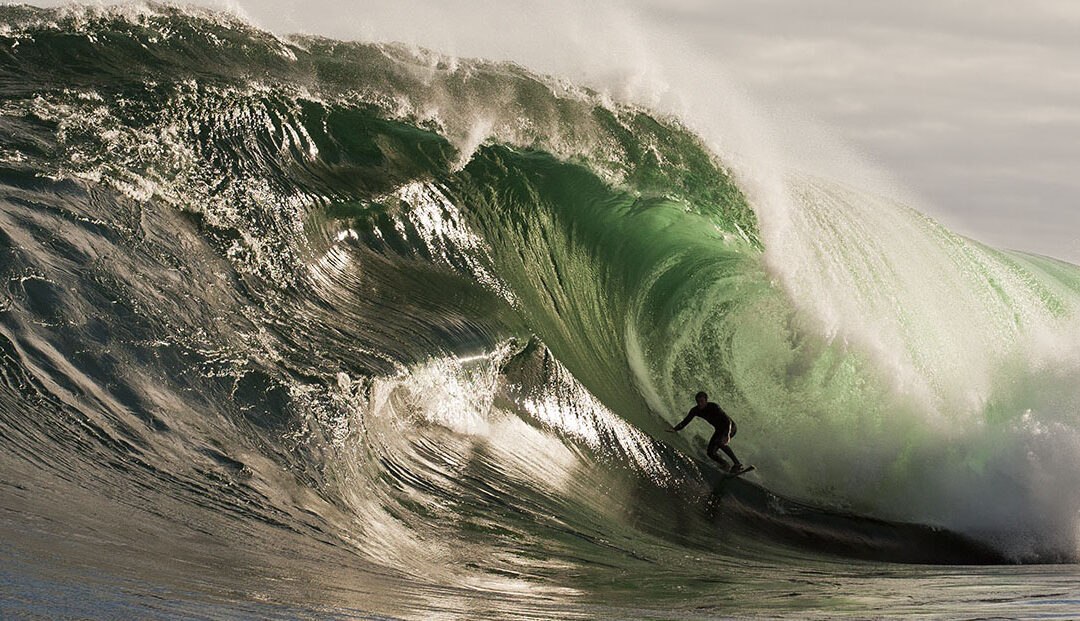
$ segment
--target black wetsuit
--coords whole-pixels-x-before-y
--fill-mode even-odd
[[[691,408],[686,418],[674,427],[675,432],[681,430],[697,416],[702,417],[716,429],[708,444],[707,453],[711,458],[717,461],[722,461],[716,453],[717,450],[723,450],[731,459],[734,465],[740,465],[739,461],[729,446],[721,444],[724,436],[728,435],[729,439],[735,436],[737,428],[734,422],[716,403],[708,402],[705,407],[700,409],[696,406]],[[730,428],[730,435],[726,434]]]

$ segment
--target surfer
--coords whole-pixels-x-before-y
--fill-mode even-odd
[[[697,404],[679,424],[668,429],[669,432],[678,432],[691,422],[696,416],[700,416],[715,427],[715,431],[708,444],[707,453],[709,457],[718,462],[723,470],[727,470],[733,473],[741,473],[744,469],[741,463],[728,445],[731,438],[736,434],[737,428],[734,422],[716,403],[708,402],[706,392],[699,392],[695,397]],[[722,450],[733,462],[730,467],[718,454],[717,450]]]

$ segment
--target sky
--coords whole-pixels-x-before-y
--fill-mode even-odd
[[[1069,0],[910,0],[903,2],[832,0],[628,0],[621,2],[590,0],[390,0],[203,0],[200,4],[236,11],[257,25],[281,33],[302,32],[346,39],[407,42],[448,54],[506,60],[603,88],[616,96],[714,121],[720,140],[729,142],[735,151],[752,150],[766,142],[789,161],[857,185],[877,185],[955,231],[997,247],[1023,250],[1080,263],[1080,4]]]
[[[1080,57],[1080,2],[923,1],[877,2],[759,0],[752,3],[687,3],[679,10],[651,7],[650,16],[724,58],[729,71],[764,104],[801,111],[820,121],[870,161],[891,172],[916,198],[917,207],[955,230],[996,246],[1026,250],[1080,263]]]

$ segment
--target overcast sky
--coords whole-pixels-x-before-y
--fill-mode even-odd
[[[813,151],[847,151],[883,170],[903,188],[903,197],[954,230],[999,247],[1020,249],[1080,262],[1080,2],[1053,0],[910,0],[904,3],[839,0],[633,0],[624,4],[586,0],[386,0],[203,0],[200,4],[232,7],[263,27],[282,33],[301,31],[348,39],[400,40],[452,54],[514,60],[539,70],[590,79],[609,71],[626,79],[662,84],[677,62],[694,67],[699,79],[673,78],[667,86],[672,90],[701,90],[704,98],[714,97],[715,116],[725,116],[730,100],[713,83],[735,84],[787,137],[801,135],[801,159],[814,158]]]
[[[726,59],[727,69],[765,104],[804,109],[897,178],[919,198],[920,207],[956,230],[995,245],[1028,250],[1080,263],[1080,59],[1080,2],[941,1],[875,2],[757,0],[753,2],[690,3],[680,11],[653,9],[649,14]]]

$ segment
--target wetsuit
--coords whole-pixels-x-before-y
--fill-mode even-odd
[[[729,447],[721,442],[730,428],[729,440],[735,436],[737,428],[734,422],[716,403],[708,402],[705,407],[700,409],[696,406],[691,408],[686,418],[674,427],[675,432],[681,430],[697,416],[702,417],[716,429],[708,444],[707,453],[711,458],[722,463],[722,461],[716,453],[717,450],[723,450],[731,459],[734,465],[739,466],[740,462]]]

